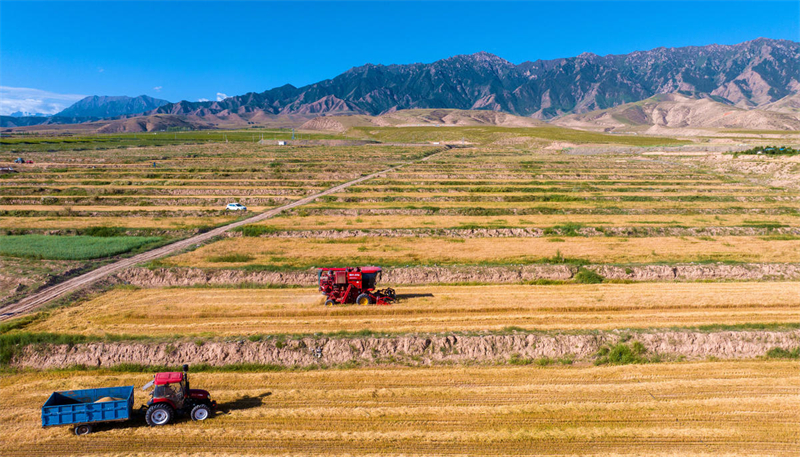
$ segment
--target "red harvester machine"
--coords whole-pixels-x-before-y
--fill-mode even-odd
[[[390,288],[376,291],[376,284],[382,274],[382,269],[378,267],[348,267],[346,268],[318,268],[319,291],[328,298],[324,305],[331,306],[336,304],[381,305],[389,305],[396,299],[395,291]]]

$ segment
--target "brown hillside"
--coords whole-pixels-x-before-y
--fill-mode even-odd
[[[582,114],[569,115],[552,121],[553,124],[576,129],[614,131],[635,130],[639,127],[698,128],[725,128],[771,130],[800,130],[800,121],[797,117],[778,112],[759,109],[743,109],[707,98],[699,98],[676,94],[664,94],[638,102],[621,105],[612,109],[594,111]]]

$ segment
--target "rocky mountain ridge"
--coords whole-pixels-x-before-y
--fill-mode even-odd
[[[152,113],[223,117],[235,115],[247,118],[258,113],[279,114],[356,114],[379,115],[405,109],[446,108],[469,110],[489,110],[542,119],[548,119],[572,113],[582,113],[646,99],[655,95],[682,91],[689,94],[704,94],[742,108],[765,106],[800,92],[800,42],[760,38],[735,45],[715,45],[674,48],[659,48],[622,55],[600,56],[586,52],[576,57],[528,62],[517,65],[485,52],[451,57],[428,64],[386,65],[369,64],[353,68],[334,78],[298,88],[289,84],[259,93],[253,92],[212,102],[179,102],[160,107]]]

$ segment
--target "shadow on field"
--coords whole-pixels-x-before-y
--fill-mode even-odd
[[[398,300],[414,298],[434,297],[435,296],[431,293],[420,293],[416,294],[397,294],[396,297]]]
[[[218,409],[220,412],[229,413],[236,410],[243,410],[255,408],[262,406],[264,398],[270,396],[272,392],[265,392],[256,396],[252,396],[247,395],[238,399],[228,402],[219,404]]]
[[[148,427],[145,418],[145,409],[138,409],[134,408],[132,411],[129,419],[124,421],[116,422],[103,422],[91,424],[92,428],[91,435],[114,430],[120,430],[143,427]],[[65,427],[69,434],[74,434],[74,426]]]

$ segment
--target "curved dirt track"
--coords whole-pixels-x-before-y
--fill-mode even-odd
[[[206,241],[227,231],[240,226],[257,222],[274,217],[284,211],[310,203],[320,197],[339,192],[346,188],[395,170],[412,162],[408,162],[335,186],[323,191],[243,220],[229,224],[189,238],[182,240],[106,265],[33,294],[13,304],[0,308],[0,321],[8,319],[34,310],[48,302],[56,298],[102,279],[111,274],[144,262],[150,261]],[[433,153],[419,160],[424,161],[433,156]]]

